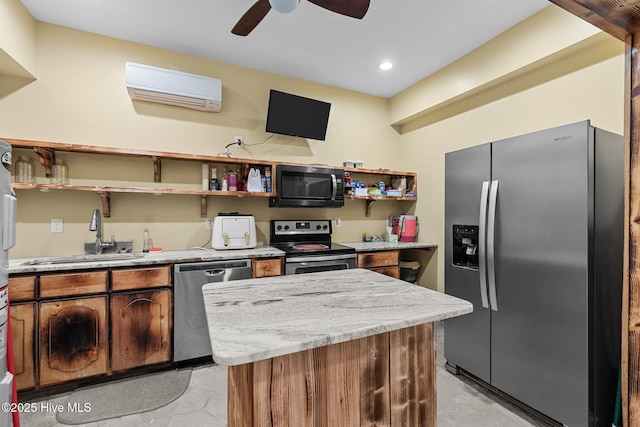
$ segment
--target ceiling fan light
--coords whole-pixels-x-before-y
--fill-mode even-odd
[[[297,6],[300,0],[269,0],[271,7],[277,11],[283,13],[288,13],[293,11]]]

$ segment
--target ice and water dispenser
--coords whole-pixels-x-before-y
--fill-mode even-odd
[[[479,264],[478,251],[478,241],[479,227],[472,225],[453,225],[453,265],[456,266],[477,269]]]

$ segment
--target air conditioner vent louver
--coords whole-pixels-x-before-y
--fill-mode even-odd
[[[128,62],[126,66],[126,79],[127,91],[132,99],[142,101],[159,103],[212,112],[219,112],[221,108],[221,83],[218,79]]]

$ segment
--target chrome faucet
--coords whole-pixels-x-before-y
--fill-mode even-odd
[[[99,209],[95,209],[93,212],[90,223],[89,228],[90,231],[96,231],[96,239],[95,243],[91,243],[85,244],[85,252],[91,252],[95,254],[102,254],[106,248],[110,248],[115,246],[115,240],[113,235],[110,242],[102,242],[102,218],[101,213]]]

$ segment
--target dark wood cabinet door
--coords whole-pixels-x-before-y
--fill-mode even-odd
[[[30,304],[12,305],[10,307],[11,334],[12,339],[16,386],[18,390],[22,390],[31,388],[35,386],[35,362],[34,358],[35,314],[35,302]]]
[[[41,303],[39,308],[40,324],[40,386],[107,373],[106,326],[106,297],[99,297],[47,302]]]
[[[116,371],[169,361],[171,353],[171,291],[167,289],[157,291],[122,294],[112,294],[110,304],[112,339],[111,354],[111,370]]]

